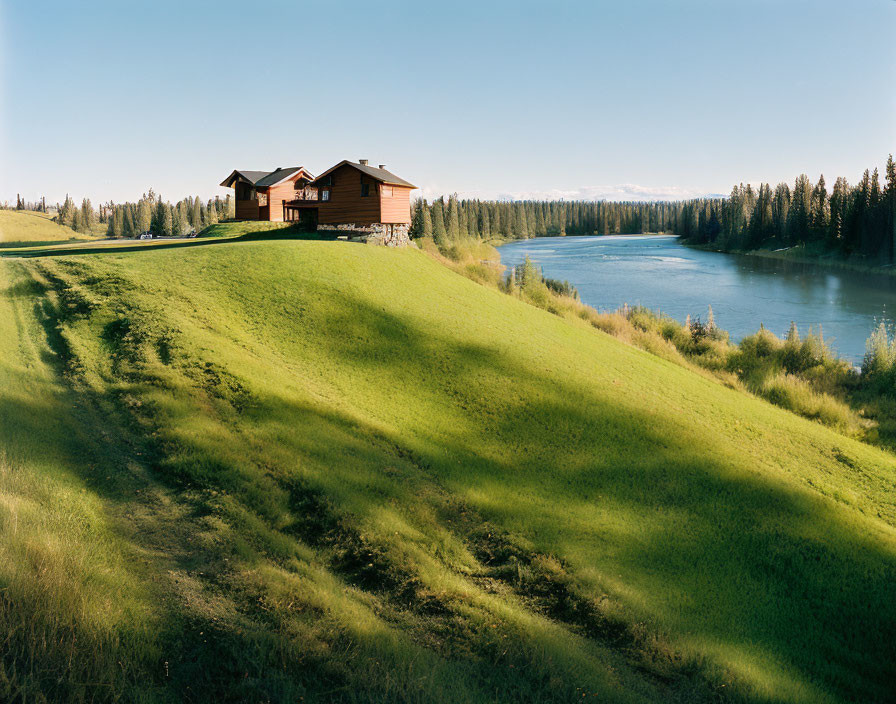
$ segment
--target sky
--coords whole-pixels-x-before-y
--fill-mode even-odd
[[[228,193],[218,185],[234,168],[264,170],[301,164],[317,174],[341,160],[367,158],[419,186],[426,197],[456,192],[467,197],[670,199],[729,192],[734,182],[791,181],[800,173],[857,181],[864,169],[883,166],[896,141],[896,0],[548,0],[414,2],[326,0],[245,2],[180,0],[175,2],[0,0],[0,200],[89,197],[95,202],[134,200],[151,187],[171,201],[192,193],[207,198]]]

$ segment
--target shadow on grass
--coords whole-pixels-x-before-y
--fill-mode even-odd
[[[384,617],[450,662],[473,700],[499,691],[506,700],[570,700],[581,679],[582,652],[549,650],[546,663],[525,649],[521,632],[510,656],[469,621],[468,605],[427,594],[415,552],[393,553],[397,542],[378,525],[402,525],[418,537],[413,545],[450,572],[459,569],[446,557],[445,544],[461,543],[482,560],[483,577],[508,586],[523,603],[605,646],[618,647],[631,670],[642,670],[659,699],[724,698],[718,663],[742,663],[768,691],[759,694],[735,678],[732,696],[754,701],[831,695],[840,700],[887,701],[894,676],[896,626],[891,586],[896,578],[896,557],[833,504],[809,490],[763,476],[672,414],[646,414],[632,399],[598,386],[570,388],[551,373],[536,373],[496,347],[464,343],[343,292],[340,311],[312,322],[330,333],[312,338],[329,354],[351,361],[344,386],[333,392],[347,412],[302,392],[268,387],[253,379],[236,379],[244,391],[240,407],[232,406],[211,375],[183,376],[179,387],[160,386],[147,359],[121,373],[129,393],[77,398],[77,403],[116,409],[105,421],[122,423],[108,443],[129,435],[163,482],[197,501],[197,511],[215,516],[251,515],[242,530],[256,561],[288,565],[289,542],[297,536],[312,546],[337,577],[369,593]],[[212,645],[194,634],[204,623],[199,603],[178,603],[171,617],[171,661],[183,664],[176,686],[188,686],[198,700],[235,697],[243,667],[252,671],[253,696],[340,686],[360,687],[376,651],[371,647],[338,664],[332,656],[308,663],[290,642],[290,615],[260,608],[249,599],[239,604],[245,621],[215,624]],[[574,618],[538,595],[544,576],[531,566],[552,559],[559,561],[574,608],[608,597],[622,604],[622,633],[581,628],[601,612]],[[686,634],[694,649],[708,654],[703,664],[651,644],[652,633]],[[110,482],[91,487],[109,501],[127,506],[133,498]],[[199,565],[211,556],[183,535],[184,560]],[[160,393],[178,399],[179,413],[160,415],[151,403]],[[366,683],[380,692],[423,698],[426,690],[392,689],[375,677]],[[206,363],[179,347],[174,364],[184,371]],[[195,416],[213,420],[220,436],[189,430]],[[492,525],[513,549],[478,542]],[[59,321],[47,316],[47,336],[56,347]],[[166,530],[159,517],[146,516],[148,532]],[[223,591],[228,579],[215,574],[209,584]],[[292,367],[283,373],[288,386],[302,371]],[[634,624],[647,618],[647,635],[638,636]],[[10,407],[4,417],[17,418],[24,410]],[[447,678],[418,686],[446,686]],[[380,389],[367,398],[359,389]],[[669,663],[644,665],[665,656]]]
[[[0,248],[0,257],[33,258],[91,254],[110,254],[157,251],[166,249],[200,247],[248,241],[273,240],[297,240],[338,241],[337,233],[320,233],[297,227],[290,227],[280,229],[255,231],[231,237],[211,238],[200,237],[182,240],[161,242],[150,240],[142,242],[135,241],[134,245],[119,245],[55,247],[32,251],[4,251]],[[32,246],[28,244],[18,246]],[[36,243],[38,246],[45,243]]]
[[[462,346],[358,300],[346,301],[345,314],[332,319],[330,329],[344,331],[331,351],[369,369],[368,383],[415,389],[421,396],[438,395],[443,416],[454,419],[436,428],[404,418],[388,441],[411,447],[436,480],[498,524],[522,533],[527,541],[580,570],[605,572],[604,586],[612,590],[615,574],[623,573],[622,591],[636,595],[637,612],[672,632],[685,633],[716,660],[742,661],[743,671],[758,670],[769,692],[791,689],[811,697],[828,691],[845,700],[887,701],[896,677],[896,616],[891,585],[896,582],[896,553],[879,542],[884,532],[865,533],[857,516],[807,488],[756,473],[751,465],[717,449],[712,439],[671,414],[661,417],[642,414],[633,403],[604,388],[600,393],[559,385],[555,379],[515,365],[493,348]],[[434,390],[433,368],[451,388]]]
[[[8,241],[0,242],[0,252],[4,249],[35,247],[74,244],[79,242],[84,243],[89,242],[89,239],[83,238],[70,238],[65,240],[55,239],[57,240],[33,241]]]

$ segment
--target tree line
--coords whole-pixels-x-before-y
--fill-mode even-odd
[[[826,250],[845,256],[858,255],[884,262],[894,262],[896,243],[896,165],[891,154],[887,161],[883,185],[877,169],[865,171],[860,181],[853,186],[843,177],[837,178],[829,192],[823,174],[814,185],[806,174],[798,175],[792,187],[782,182],[773,188],[765,182],[756,189],[750,184],[734,186],[729,197],[724,199],[697,199],[684,202],[682,215],[671,230],[693,244],[708,245],[725,251],[806,245],[816,250]]]
[[[36,202],[27,202],[17,194],[15,209],[49,213],[53,208],[56,214],[53,220],[78,232],[96,232],[98,225],[105,225],[107,236],[117,238],[133,238],[148,232],[156,236],[181,236],[235,216],[235,205],[230,193],[223,200],[217,197],[213,200],[204,201],[198,197],[187,197],[173,204],[164,200],[151,189],[136,202],[114,203],[110,201],[95,208],[89,198],[84,198],[79,206],[68,194],[62,204],[57,203],[54,208],[47,207],[45,197]],[[4,203],[3,208],[11,209],[8,203]]]
[[[499,200],[461,199],[454,195],[433,200],[417,199],[412,205],[411,237],[430,237],[442,248],[468,238],[523,239],[542,236],[627,234],[670,232],[694,244],[708,245],[724,251],[811,245],[849,256],[853,254],[896,263],[896,165],[890,155],[882,181],[878,170],[866,170],[858,183],[851,186],[845,178],[837,178],[829,192],[823,175],[813,184],[805,173],[798,177],[792,187],[787,184],[736,185],[728,197],[650,202]]]
[[[440,247],[469,238],[490,238],[521,239],[544,236],[623,234],[672,231],[681,217],[684,203],[665,201],[652,202],[572,201],[510,201],[459,199],[457,195],[432,200],[418,199],[412,203],[412,222],[410,231],[411,237],[432,237]]]
[[[107,210],[108,233],[110,237],[135,237],[147,232],[151,233],[155,236],[181,236],[193,231],[199,231],[222,220],[235,217],[234,203],[230,193],[223,199],[217,198],[204,202],[198,197],[187,197],[174,204],[164,201],[151,190],[135,203],[110,204]]]

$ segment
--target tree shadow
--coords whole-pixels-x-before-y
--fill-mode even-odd
[[[329,334],[308,335],[321,354],[351,361],[339,369],[344,378],[320,381],[332,394],[322,399],[302,387],[299,363],[285,367],[278,386],[235,375],[248,396],[240,409],[213,390],[204,376],[183,377],[191,395],[178,415],[159,416],[148,401],[159,394],[159,385],[133,368],[127,397],[80,398],[100,408],[114,407],[133,422],[134,449],[147,454],[158,476],[171,487],[202,492],[204,510],[220,505],[219,492],[274,531],[290,537],[309,532],[295,500],[295,484],[309,483],[356,524],[372,527],[385,511],[432,541],[419,547],[440,563],[438,531],[453,531],[426,518],[446,512],[446,497],[454,497],[532,550],[560,560],[581,592],[618,599],[631,621],[647,619],[652,630],[666,630],[680,646],[704,653],[711,664],[736,669],[743,662],[742,678],[767,686],[765,693],[744,692],[749,699],[772,699],[775,687],[787,697],[819,698],[825,691],[845,700],[887,701],[893,694],[896,630],[891,586],[896,578],[896,556],[879,525],[764,467],[757,469],[673,409],[648,414],[631,394],[594,384],[572,386],[547,367],[540,373],[502,346],[467,343],[409,316],[397,316],[343,289],[339,307],[308,322]],[[195,463],[215,441],[182,432],[192,414],[218,421],[224,440],[240,448],[216,458],[210,472]],[[95,490],[108,500],[127,504],[131,497],[101,480]],[[205,361],[187,356],[179,361],[184,369]],[[194,562],[205,554],[187,544],[184,548]],[[359,577],[375,592],[376,575]],[[274,342],[258,339],[259,351]],[[51,344],[55,322],[46,328]]]
[[[722,660],[750,662],[767,685],[811,694],[832,690],[845,699],[887,701],[893,694],[891,683],[896,680],[896,620],[891,588],[896,581],[896,555],[887,529],[773,470],[773,457],[762,471],[737,458],[672,413],[659,416],[641,413],[633,402],[609,391],[566,387],[554,378],[517,365],[495,347],[464,345],[358,300],[350,300],[330,328],[344,331],[331,351],[368,368],[369,378],[430,394],[440,385],[430,372],[439,368],[451,389],[438,388],[444,414],[454,419],[437,428],[414,422],[391,422],[390,444],[409,446],[434,478],[492,520],[591,575],[595,586],[629,596],[634,612],[673,632],[688,633],[691,642]]]

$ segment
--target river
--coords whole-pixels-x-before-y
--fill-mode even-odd
[[[756,331],[761,323],[779,336],[784,336],[793,320],[802,334],[821,325],[825,339],[839,356],[860,364],[868,335],[881,320],[890,320],[896,310],[896,277],[826,268],[822,265],[803,264],[690,249],[680,244],[674,236],[644,236],[599,236],[539,238],[512,242],[499,247],[502,263],[508,266],[518,266],[528,254],[549,278],[569,281],[578,288],[582,301],[602,311],[612,311],[625,304],[640,304],[683,322],[688,314],[706,321],[708,305],[712,305],[716,324],[729,331],[734,342]]]

